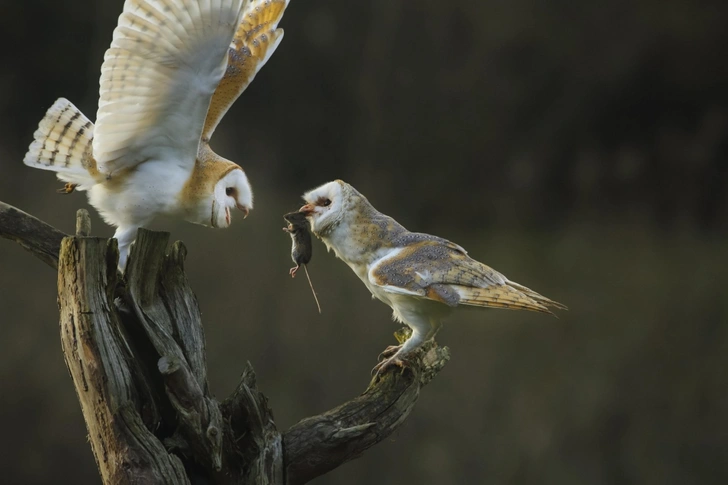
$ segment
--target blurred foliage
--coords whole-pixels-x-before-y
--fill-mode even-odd
[[[324,309],[319,317],[304,280],[287,278],[289,239],[281,230],[283,213],[298,206],[302,191],[334,178],[346,179],[408,228],[448,237],[508,276],[570,306],[558,321],[522,313],[462,311],[446,325],[438,340],[452,348],[453,360],[423,394],[415,411],[395,438],[314,483],[383,484],[643,484],[726,483],[728,479],[728,300],[726,296],[728,257],[728,71],[726,63],[728,4],[671,0],[596,2],[482,2],[293,0],[282,23],[287,35],[275,55],[224,120],[211,142],[219,153],[244,165],[256,192],[256,208],[248,220],[222,232],[167,220],[153,227],[170,231],[189,246],[188,273],[204,312],[212,389],[222,398],[232,391],[246,359],[252,361],[282,429],[362,392],[377,353],[393,341],[389,310],[371,298],[353,273],[317,244],[310,270]],[[56,196],[53,175],[24,167],[21,161],[38,121],[56,97],[65,96],[94,118],[99,68],[123,1],[0,0],[0,175],[0,198],[70,233],[76,208],[88,206],[83,195]],[[55,274],[11,242],[0,242],[0,475],[5,483],[99,483],[76,398],[63,363],[56,327]],[[114,232],[96,217],[93,233],[107,237]]]

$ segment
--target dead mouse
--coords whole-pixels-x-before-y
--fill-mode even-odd
[[[312,257],[312,239],[309,230],[309,224],[304,213],[299,212],[291,212],[283,216],[288,223],[288,226],[282,229],[290,234],[292,242],[291,257],[296,266],[290,269],[289,273],[293,279],[301,264],[303,266],[320,314],[321,312],[320,305],[307,270],[307,265],[310,261]]]

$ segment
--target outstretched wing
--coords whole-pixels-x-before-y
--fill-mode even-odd
[[[502,274],[471,258],[458,246],[441,244],[436,241],[426,241],[394,250],[371,266],[368,276],[370,283],[394,294],[410,295],[441,302],[451,306],[464,305],[528,310],[551,314],[549,307],[565,309],[566,307],[508,279]]]
[[[242,21],[229,48],[227,69],[212,98],[202,134],[203,140],[209,141],[215,129],[227,111],[252,81],[257,73],[265,64],[276,49],[283,37],[283,29],[278,29],[277,25],[282,17],[289,0],[252,0],[245,9]]]
[[[101,70],[99,105],[93,143],[93,153],[101,172],[110,176],[122,169],[134,166],[147,160],[167,160],[193,169],[202,129],[211,98],[225,72],[228,48],[241,19],[244,0],[126,0],[110,47],[106,52]]]

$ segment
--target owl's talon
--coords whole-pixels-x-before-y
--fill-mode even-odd
[[[377,360],[381,362],[382,361],[387,358],[389,358],[396,354],[402,347],[402,345],[395,345],[397,346],[391,345],[393,346],[389,346],[383,351],[379,354]]]
[[[57,190],[57,193],[64,194],[70,194],[74,192],[78,184],[68,183],[66,183],[64,187],[60,189]]]
[[[386,371],[388,369],[394,366],[400,367],[404,372],[405,365],[405,361],[399,357],[395,353],[395,355],[380,362],[372,369],[371,374],[374,376],[383,375]]]

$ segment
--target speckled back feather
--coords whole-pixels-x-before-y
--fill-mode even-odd
[[[390,288],[399,288],[412,294],[444,303],[450,306],[464,305],[510,309],[519,309],[552,314],[548,307],[561,308],[565,307],[523,286],[508,280],[505,276],[486,265],[471,258],[458,246],[445,240],[419,238],[417,233],[408,233],[412,236],[403,235],[399,237],[414,241],[402,247],[395,257],[384,259],[372,267],[369,273],[370,281],[378,286]]]

